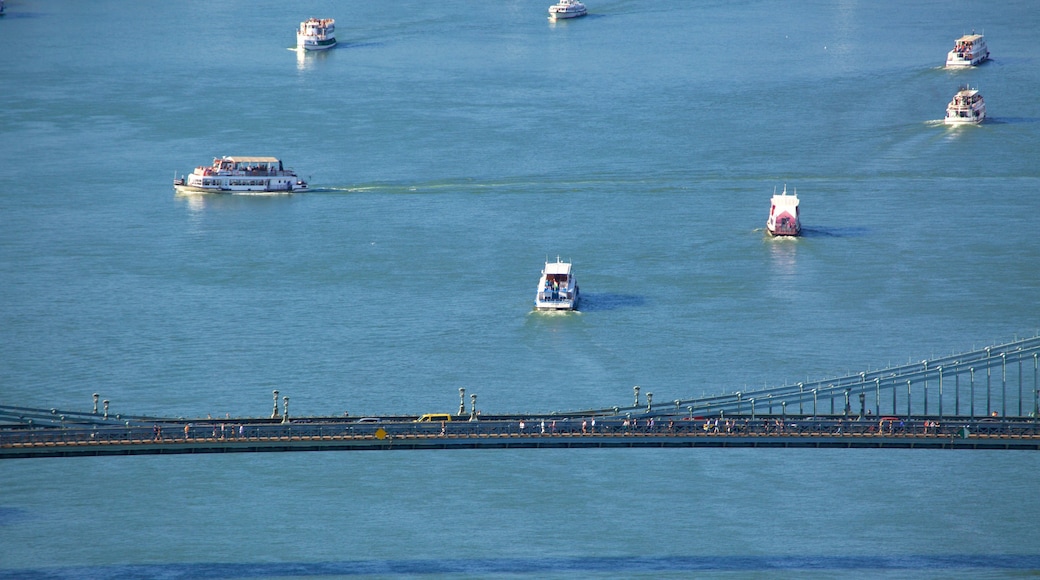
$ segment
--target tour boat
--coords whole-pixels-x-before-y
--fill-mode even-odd
[[[579,298],[579,289],[575,278],[572,273],[572,264],[568,262],[562,262],[558,256],[557,261],[553,262],[546,261],[540,277],[538,288],[536,293],[535,310],[576,310]]]
[[[800,232],[799,210],[798,206],[799,202],[796,191],[788,196],[785,183],[782,194],[776,194],[775,189],[771,201],[771,207],[766,226],[769,234],[776,236],[797,236]]]
[[[215,158],[211,166],[199,166],[186,178],[182,176],[174,180],[175,189],[184,192],[244,193],[253,192],[284,192],[305,191],[308,187],[307,182],[299,178],[293,170],[284,168],[280,160],[273,157],[225,157]]]
[[[946,68],[965,67],[976,66],[989,58],[989,52],[983,35],[973,33],[969,35],[965,35],[959,38],[955,42],[955,46],[948,54],[946,62]]]
[[[949,125],[972,124],[979,124],[985,119],[986,113],[984,100],[977,90],[965,86],[958,91],[950,102],[947,107],[944,123]]]
[[[587,10],[584,4],[577,0],[559,0],[559,2],[549,8],[549,17],[554,20],[580,17],[587,15]]]
[[[330,18],[324,19],[311,18],[301,23],[297,32],[297,49],[314,51],[330,49],[336,45],[335,33],[335,20]]]

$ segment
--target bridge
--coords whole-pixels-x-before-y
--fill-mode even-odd
[[[1040,335],[967,352],[828,379],[660,403],[634,386],[632,406],[564,412],[497,415],[479,414],[473,394],[467,413],[464,389],[460,389],[459,413],[421,422],[417,416],[347,417],[289,417],[287,397],[281,411],[276,390],[271,418],[193,419],[108,414],[108,400],[100,410],[98,394],[90,411],[67,411],[0,405],[0,458],[284,451],[517,448],[746,447],[1014,449],[1040,450],[1040,387],[1037,382]]]

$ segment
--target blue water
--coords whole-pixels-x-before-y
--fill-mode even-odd
[[[289,396],[292,415],[454,412],[462,386],[484,412],[553,411],[630,404],[634,384],[660,401],[833,376],[997,343],[1037,333],[1040,248],[1037,238],[1040,57],[1035,44],[1040,12],[1030,0],[1006,2],[965,14],[942,2],[592,2],[586,19],[552,24],[545,18],[549,1],[441,2],[354,3],[53,1],[9,0],[0,26],[0,403],[88,411],[95,391],[118,413],[249,417],[270,414],[273,388]],[[642,576],[1005,576],[1040,570],[1036,454],[1004,452],[692,450],[531,450],[15,460],[0,465],[0,577],[266,577],[435,575]],[[310,180],[315,192],[275,198],[174,195],[170,179],[220,155],[275,155]],[[556,317],[530,312],[541,263],[558,255],[573,262],[583,295],[582,313]],[[770,240],[763,231],[770,195],[785,184],[800,195],[805,235],[797,240]],[[941,122],[947,101],[964,82],[980,88],[990,117],[981,127],[946,128]],[[325,54],[296,55],[292,31],[309,16],[336,17],[339,46]],[[974,70],[941,69],[954,38],[973,29],[986,34],[994,60]]]

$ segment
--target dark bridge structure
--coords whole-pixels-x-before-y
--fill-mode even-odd
[[[292,451],[517,448],[733,447],[996,449],[1040,450],[1040,388],[1038,370],[1040,335],[958,354],[829,379],[664,402],[635,386],[632,406],[564,412],[494,415],[478,413],[474,394],[467,411],[464,388],[459,390],[459,412],[453,415],[358,417],[289,417],[288,397],[284,397],[282,410],[275,390],[272,416],[259,418],[193,419],[110,414],[107,399],[100,410],[97,393],[91,411],[67,411],[0,405],[0,458]]]

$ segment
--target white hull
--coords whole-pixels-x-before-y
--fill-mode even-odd
[[[576,310],[578,304],[574,301],[560,301],[556,302],[548,301],[537,301],[535,307],[535,311],[571,311]]]
[[[586,16],[587,12],[583,11],[581,12],[559,13],[550,13],[550,19],[555,20],[576,18]]]
[[[281,189],[269,189],[262,187],[255,187],[241,186],[225,188],[209,186],[205,187],[179,184],[173,186],[178,193],[206,193],[227,194],[250,195],[270,195],[289,194],[308,191],[307,185],[294,186],[292,189],[285,188]]]
[[[327,44],[319,44],[315,42],[298,42],[297,46],[298,50],[313,51],[321,51],[330,49],[335,47],[337,43],[334,39],[331,43]]]
[[[946,62],[946,68],[965,68],[979,65],[990,57],[988,52],[980,56],[976,56],[971,59],[962,58],[955,56],[955,53],[951,51]]]

